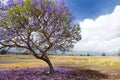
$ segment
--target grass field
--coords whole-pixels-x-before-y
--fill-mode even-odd
[[[120,68],[120,57],[116,57],[106,56],[103,57],[99,56],[61,56],[63,55],[59,56],[57,56],[51,55],[53,56],[49,56],[49,57],[51,61],[54,66],[69,67],[76,67],[87,66],[91,65],[100,66],[105,66],[113,68]],[[47,64],[43,61],[39,60],[35,58],[33,57],[35,56],[29,55],[0,55],[0,69],[16,68],[20,68],[35,67],[47,67]]]
[[[120,57],[114,56],[103,56],[105,57],[101,56],[70,56],[56,55],[53,55],[49,56],[49,57],[54,67],[70,67],[82,70],[96,70],[102,73],[106,73],[105,74],[113,76],[113,77],[117,75],[118,80],[120,79]],[[33,57],[35,56],[29,55],[0,55],[0,68],[1,70],[6,69],[11,69],[24,68],[28,68],[43,67],[48,67],[48,65],[43,61],[39,60],[35,58]],[[117,80],[116,77],[113,79]]]

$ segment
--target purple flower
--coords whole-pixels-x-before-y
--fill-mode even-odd
[[[36,5],[37,4],[39,6],[43,5],[42,4],[42,0],[31,0],[32,5]]]
[[[51,9],[51,6],[49,4],[46,8],[46,10],[48,13]]]
[[[36,29],[37,27],[33,25],[31,27],[32,29]]]
[[[56,9],[56,14],[59,15],[62,7],[62,5],[64,1],[65,0],[58,0],[57,3],[56,7],[55,11]]]
[[[0,33],[0,42],[3,38],[3,34]]]
[[[33,5],[37,3],[37,1],[35,0],[31,0],[31,2]]]
[[[0,26],[0,31],[3,31],[4,27],[5,26]]]
[[[4,0],[0,0],[0,7],[2,10],[6,10],[7,8],[7,7],[4,2]]]
[[[29,26],[27,25],[25,25],[25,28],[29,28]]]
[[[7,6],[10,7],[14,6],[13,5],[13,0],[8,0],[7,2]]]
[[[10,29],[8,35],[8,36],[12,36],[15,32],[15,30],[14,29]]]
[[[51,30],[51,26],[46,26],[46,28],[49,32]]]
[[[58,16],[60,14],[60,10],[59,7],[57,7],[56,6],[55,11]]]
[[[6,10],[7,10],[7,6],[3,4],[3,5],[0,6],[3,11]]]
[[[34,20],[30,19],[29,22],[29,23],[31,26],[34,22]]]
[[[22,6],[24,3],[24,1],[23,0],[19,0],[19,4]]]
[[[16,24],[15,23],[15,20],[12,20],[12,25]]]
[[[43,5],[42,0],[38,0],[37,3],[38,6],[41,7]]]
[[[8,13],[6,12],[2,12],[1,15],[1,22],[2,20],[3,19],[8,17]]]

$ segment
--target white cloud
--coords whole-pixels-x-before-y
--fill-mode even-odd
[[[81,51],[86,51],[101,52],[117,52],[120,47],[120,6],[116,6],[114,10],[111,14],[102,15],[100,16],[96,19],[95,20],[91,19],[85,19],[84,21],[80,22],[81,28],[81,30],[82,40],[76,44],[74,50]]]

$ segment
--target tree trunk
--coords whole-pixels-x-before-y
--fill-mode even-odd
[[[34,56],[38,59],[40,59],[44,61],[48,64],[50,72],[49,70],[49,74],[50,74],[54,73],[54,69],[52,65],[50,60],[49,59],[47,55],[42,56],[38,56],[38,55],[34,53]]]
[[[50,72],[49,70],[49,72],[50,74],[54,73],[54,69],[52,64],[48,57],[49,56],[44,56],[43,58],[43,62],[44,61],[48,64]]]

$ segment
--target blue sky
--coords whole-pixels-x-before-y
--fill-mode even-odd
[[[104,52],[108,55],[117,55],[117,53],[120,49],[120,16],[120,0],[65,0],[66,3],[69,8],[69,9],[75,18],[75,19],[80,25],[82,38],[79,42],[75,44],[75,46],[73,50],[79,52],[77,53],[85,52],[90,53],[88,52],[93,52],[98,55],[102,54]]]
[[[66,3],[70,10],[77,19],[82,20],[86,18],[90,18],[94,19],[98,17],[100,15],[111,13],[116,5],[120,5],[120,0],[65,0]]]
[[[116,55],[117,53],[120,49],[120,0],[65,0],[66,4],[69,8],[74,17],[75,17],[75,21],[79,23],[80,24],[82,40],[81,40],[75,44],[75,46],[73,50],[74,51],[79,53],[83,52],[90,53],[88,52],[93,52],[97,55],[99,55],[99,53],[103,53],[104,52],[109,55]],[[3,0],[6,1],[7,3],[7,0]]]

